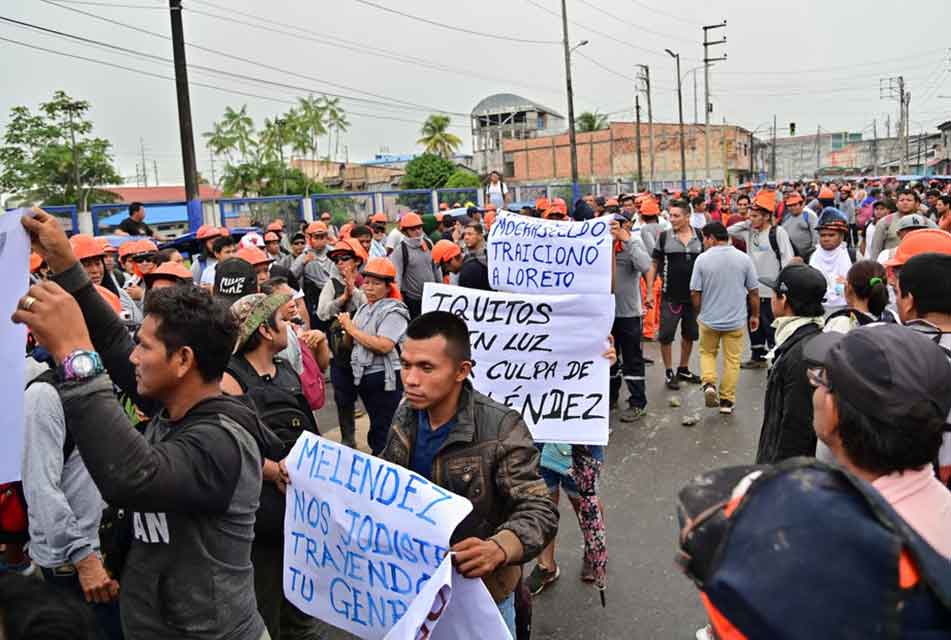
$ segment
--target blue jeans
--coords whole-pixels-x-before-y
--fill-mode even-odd
[[[501,602],[498,605],[499,611],[513,639],[516,637],[515,606],[515,595],[513,592]]]
[[[362,400],[370,420],[370,429],[367,437],[369,446],[373,455],[379,455],[385,447],[390,427],[396,410],[402,398],[403,388],[399,371],[396,370],[396,389],[389,391],[385,391],[385,372],[379,372],[364,374],[356,390]]]

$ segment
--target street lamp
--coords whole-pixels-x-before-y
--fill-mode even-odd
[[[679,126],[680,130],[681,179],[681,186],[683,191],[687,192],[686,175],[685,146],[685,138],[683,112],[682,97],[682,84],[680,70],[680,57],[679,53],[675,53],[669,49],[664,49],[668,54],[676,60],[677,91],[678,97]]]
[[[582,40],[573,47],[569,47],[566,0],[561,0],[563,35],[563,45],[565,60],[567,103],[568,107],[571,177],[572,183],[572,196],[571,207],[580,198],[578,179],[577,154],[572,82],[571,71],[571,53],[576,49],[587,44],[588,40]]]

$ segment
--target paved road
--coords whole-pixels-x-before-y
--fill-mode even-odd
[[[570,505],[562,498],[557,556],[563,576],[535,599],[533,639],[583,640],[618,639],[691,639],[705,620],[695,587],[673,564],[678,532],[675,511],[677,492],[692,476],[715,467],[752,462],[760,428],[766,371],[742,371],[735,415],[726,418],[704,407],[699,385],[685,385],[678,393],[665,389],[658,345],[646,342],[645,354],[659,363],[647,368],[649,415],[633,425],[614,422],[601,483],[601,496],[606,508],[609,561],[607,607],[602,609],[596,590],[580,581],[582,538]],[[328,405],[319,413],[322,425],[336,424],[334,409]],[[701,421],[693,427],[680,426],[684,415],[700,415]],[[365,446],[365,420],[360,420],[358,441]],[[671,409],[669,398],[680,397],[683,406]],[[351,637],[338,631],[330,635],[334,640]],[[694,357],[693,370],[700,370]]]

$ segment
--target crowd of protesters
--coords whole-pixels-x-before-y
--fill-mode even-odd
[[[615,316],[604,356],[611,361],[610,403],[622,424],[649,420],[644,341],[658,341],[667,390],[698,384],[705,404],[727,418],[734,412],[740,375],[765,375],[766,388],[756,464],[775,465],[799,456],[818,459],[870,484],[939,555],[951,559],[951,436],[947,424],[951,394],[951,184],[901,184],[896,180],[792,182],[581,198],[571,206],[559,197],[511,206],[507,186],[494,178],[486,207],[445,205],[435,215],[435,230],[427,236],[422,215],[406,211],[393,225],[385,212],[337,226],[328,212],[294,232],[278,220],[236,239],[231,230],[203,224],[190,263],[174,248],[159,249],[137,203],[113,240],[79,234],[68,238],[54,218],[40,211],[22,221],[32,238],[31,285],[13,317],[30,328],[25,399],[27,420],[22,484],[5,490],[19,494],[26,515],[22,532],[2,532],[5,555],[0,594],[11,579],[46,608],[60,595],[61,610],[46,611],[31,624],[56,625],[57,614],[73,616],[74,623],[45,636],[16,635],[6,614],[8,637],[304,639],[325,637],[326,626],[290,605],[282,593],[284,495],[289,477],[281,462],[301,433],[339,430],[342,444],[367,450],[448,488],[468,487],[474,510],[452,536],[453,561],[465,577],[483,579],[514,637],[526,638],[532,599],[560,577],[555,541],[561,492],[578,513],[580,493],[571,471],[576,447],[602,464],[604,447],[535,442],[520,415],[472,388],[468,327],[454,314],[421,311],[427,281],[490,291],[486,238],[500,209],[553,221],[610,218]],[[697,637],[730,637],[728,617],[703,600],[712,621]],[[337,423],[318,424],[315,411],[323,406],[331,386]],[[473,470],[446,461],[473,460],[485,483],[454,477]],[[370,425],[365,443],[356,442],[360,402]],[[592,568],[584,562],[579,578],[592,582]],[[699,374],[689,367],[698,342]]]

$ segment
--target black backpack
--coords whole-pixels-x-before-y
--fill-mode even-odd
[[[351,366],[351,357],[353,346],[353,341],[351,336],[345,331],[343,327],[337,319],[333,318],[328,327],[326,333],[329,349],[337,367],[349,369]],[[335,299],[340,297],[344,291],[344,284],[335,279],[332,279]]]
[[[240,355],[234,355],[225,370],[238,382],[244,392],[243,401],[254,409],[265,426],[273,432],[283,443],[284,449],[281,458],[287,454],[303,431],[318,432],[316,423],[303,392],[299,376],[288,363],[280,359],[274,360],[278,371],[273,378],[259,375],[248,361]]]

